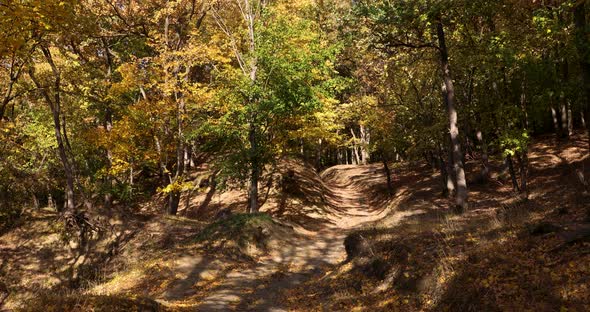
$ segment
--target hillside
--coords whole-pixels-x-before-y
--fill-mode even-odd
[[[143,306],[145,311],[193,311],[236,310],[241,311],[380,310],[509,310],[527,304],[536,310],[587,310],[590,292],[587,281],[590,272],[588,246],[588,196],[576,176],[576,168],[590,168],[590,158],[583,152],[585,141],[581,136],[564,143],[547,138],[537,140],[531,147],[530,199],[523,201],[514,196],[510,184],[496,173],[488,185],[473,186],[470,195],[471,209],[461,216],[449,211],[449,199],[439,196],[437,174],[420,164],[397,165],[393,171],[396,195],[388,199],[382,165],[332,167],[318,175],[312,167],[293,161],[285,162],[275,177],[287,177],[281,187],[272,186],[262,214],[254,215],[237,214],[243,206],[233,191],[214,191],[215,185],[191,199],[191,205],[177,217],[165,217],[149,212],[147,204],[111,223],[111,235],[94,240],[95,245],[82,255],[60,242],[56,214],[46,209],[30,211],[21,226],[1,236],[3,282],[10,292],[4,307],[10,310],[25,305],[28,311],[43,311],[48,306],[60,310],[83,311],[92,307],[109,311],[115,308],[125,312]],[[225,207],[237,207],[213,223],[191,217],[191,207],[199,207],[209,199],[211,206],[205,207],[211,215]],[[475,176],[478,163],[467,163]],[[350,237],[361,237],[361,243],[351,243]]]
[[[10,294],[5,305],[8,309],[16,308],[26,301],[29,308],[42,307],[44,302],[66,309],[72,308],[73,302],[67,294],[74,289],[74,297],[82,295],[81,306],[105,305],[108,299],[120,304],[131,298],[142,298],[153,305],[171,309],[196,308],[204,310],[224,310],[230,307],[256,305],[258,300],[273,302],[276,288],[292,288],[291,281],[301,281],[329,266],[335,265],[346,257],[342,241],[350,229],[382,217],[386,211],[385,202],[375,202],[375,198],[370,199],[363,193],[374,192],[385,181],[379,166],[332,168],[319,176],[312,167],[293,161],[286,161],[273,176],[276,181],[270,184],[262,214],[252,216],[241,214],[245,209],[242,193],[232,190],[221,190],[213,183],[196,195],[186,192],[181,199],[188,204],[176,217],[161,216],[152,207],[161,200],[155,197],[135,211],[128,211],[109,220],[109,230],[92,239],[92,246],[84,252],[61,242],[58,215],[47,209],[29,211],[28,216],[21,221],[27,227],[19,226],[2,236],[0,247],[3,251],[2,274]],[[266,282],[270,290],[259,288]],[[208,219],[219,220],[213,223],[202,221]],[[355,184],[343,185],[350,179]],[[49,268],[42,263],[52,263]],[[66,282],[74,279],[76,284]]]

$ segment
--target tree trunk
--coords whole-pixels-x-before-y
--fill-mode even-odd
[[[322,139],[319,139],[316,151],[315,164],[316,170],[319,172],[321,170],[322,164]]]
[[[368,149],[369,141],[369,133],[367,129],[361,124],[360,127],[360,138],[361,142],[360,149],[361,147],[362,164],[365,165],[369,162],[369,153]]]
[[[172,183],[176,184],[182,182],[184,172],[185,160],[185,151],[183,129],[183,120],[182,115],[183,115],[185,106],[183,96],[182,94],[176,93],[175,95],[175,99],[177,103],[177,117],[177,130],[176,163],[176,169]],[[180,199],[181,191],[175,184],[169,196],[168,210],[167,211],[169,215],[176,215],[178,208]]]
[[[482,182],[486,183],[489,179],[489,160],[487,142],[484,140],[483,135],[481,131],[477,131],[477,138],[481,146],[481,163],[482,167],[480,171]]]
[[[382,156],[382,161],[386,175],[387,183],[388,194],[391,196],[393,196],[395,191],[394,190],[394,189],[391,176],[391,171],[388,165],[387,158],[384,156]]]
[[[107,185],[108,189],[104,196],[104,205],[107,209],[111,207],[113,199],[112,193],[113,183],[113,179],[111,178],[110,173],[107,173],[105,179],[105,184]],[[104,129],[107,134],[112,131],[112,110],[108,104],[105,110],[105,116]],[[112,153],[109,147],[106,147],[105,152],[106,152],[107,166],[109,169],[112,167],[113,161]]]
[[[506,164],[509,170],[509,172],[513,186],[513,189],[520,192],[520,190],[516,176],[516,175],[513,164],[512,157],[509,155],[507,155],[505,159]]]
[[[553,105],[550,108],[551,110],[553,122],[554,127],[556,135],[559,136],[560,136],[560,131],[559,124],[557,116],[557,112]]]
[[[446,197],[450,195],[453,190],[450,189],[454,186],[453,185],[452,181],[449,181],[448,171],[447,169],[447,165],[444,160],[442,147],[441,149],[440,145],[439,144],[438,151],[438,166],[440,169],[441,178],[441,182],[442,196]]]
[[[568,128],[568,136],[572,136],[573,134],[573,116],[571,104],[571,101],[568,100],[567,103],[567,110]]]
[[[66,186],[65,190],[66,198],[65,209],[64,214],[72,216],[76,208],[74,194],[74,178],[72,166],[68,158],[62,132],[62,128],[60,119],[61,115],[61,99],[60,95],[61,81],[61,74],[54,62],[49,48],[41,46],[41,49],[52,70],[54,82],[53,89],[53,98],[49,92],[49,88],[42,85],[35,75],[34,68],[31,67],[29,71],[29,75],[39,91],[40,90],[47,103],[50,107],[52,113],[55,135],[58,146],[58,154],[63,167],[66,178]]]
[[[168,206],[167,213],[170,215],[176,215],[177,213],[180,200],[180,191],[176,190],[169,192],[168,201]]]
[[[14,97],[12,94],[14,85],[18,80],[21,74],[25,62],[18,65],[16,61],[16,54],[13,54],[9,68],[9,79],[7,87],[4,96],[0,105],[0,121],[4,120],[5,114],[5,110],[8,104]]]
[[[464,167],[462,160],[463,156],[459,139],[459,129],[457,123],[457,112],[455,108],[455,94],[453,82],[451,76],[444,30],[442,22],[438,21],[437,26],[437,30],[441,61],[441,67],[443,75],[444,83],[443,93],[449,117],[449,121],[453,158],[453,167],[457,185],[456,204],[457,212],[462,213],[468,209],[468,193]]]
[[[105,58],[106,70],[105,79],[108,86],[110,87],[112,82],[112,74],[114,66],[111,52],[106,38],[102,38],[102,43],[105,50]],[[104,129],[107,135],[111,132],[113,127],[113,123],[112,116],[113,114],[110,101],[105,102]],[[112,193],[113,185],[113,179],[108,172],[105,177],[105,183],[108,189],[104,196],[104,205],[107,209],[111,207],[113,199]],[[107,163],[107,167],[109,170],[112,168],[113,160],[112,153],[108,145],[105,149]]]
[[[192,151],[192,144],[185,144],[184,151],[184,164],[185,170],[190,170],[190,169],[192,166],[193,165],[191,157]]]
[[[569,100],[566,96],[565,92],[561,90],[560,95],[560,99],[561,121],[562,137],[569,138],[570,135],[568,117],[568,105]],[[569,65],[566,57],[564,55],[562,65],[562,79],[564,84],[567,84],[569,79]]]
[[[568,127],[567,108],[566,100],[564,95],[562,95],[562,99],[560,105],[561,125],[561,137],[566,139],[569,135]]]
[[[260,173],[259,163],[258,158],[258,148],[257,133],[256,128],[253,122],[250,125],[249,135],[250,149],[250,163],[251,167],[250,178],[250,183],[248,195],[248,205],[249,213],[255,213],[259,211],[258,198],[258,184]]]
[[[353,140],[352,146],[354,159],[353,162],[356,166],[357,165],[361,164],[361,161],[359,153],[356,142],[357,142],[357,139],[354,131],[353,128],[350,128],[353,139]]]
[[[523,198],[528,199],[527,181],[528,173],[528,158],[527,153],[528,152],[524,151],[521,157],[521,153],[517,153],[517,158],[519,163],[520,169],[520,176],[521,180],[520,191],[522,195],[523,193]]]
[[[432,150],[429,150],[428,152],[428,156],[430,165],[433,172],[436,172],[437,166],[437,161],[435,155]]]
[[[574,8],[574,17],[576,46],[579,56],[579,61],[583,79],[584,91],[586,97],[586,101],[583,107],[584,119],[586,122],[590,117],[590,47],[588,43],[590,40],[588,27],[586,19],[586,0],[578,1]],[[586,123],[586,129],[590,134],[590,123]],[[589,141],[589,149],[590,147],[590,139]]]
[[[447,195],[450,197],[456,196],[456,182],[454,170],[453,165],[453,158],[452,151],[453,150],[449,149],[448,157],[448,161],[446,162],[446,166],[445,171]]]

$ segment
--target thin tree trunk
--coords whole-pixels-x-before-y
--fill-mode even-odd
[[[560,136],[560,131],[559,124],[557,116],[557,112],[553,105],[550,108],[551,110],[553,122],[554,127],[556,135],[559,136]]]
[[[104,204],[107,209],[111,207],[113,199],[112,192],[113,184],[113,180],[110,175],[108,172],[105,178],[105,182],[109,190],[104,194]],[[107,135],[112,131],[112,110],[110,109],[110,105],[107,105],[105,112],[105,117],[104,128]],[[106,150],[107,167],[110,169],[113,163],[113,158],[112,153],[109,147],[107,145]]]
[[[35,75],[33,66],[29,69],[29,75],[39,91],[40,90],[43,96],[50,107],[53,119],[55,136],[58,144],[58,154],[63,167],[66,178],[66,185],[65,194],[66,192],[65,214],[70,216],[74,214],[76,208],[74,194],[74,178],[72,166],[68,158],[66,148],[63,137],[61,123],[60,119],[61,115],[61,99],[60,95],[61,81],[61,74],[54,62],[49,48],[41,46],[41,49],[52,70],[54,82],[53,89],[53,98],[50,94],[47,87],[42,86],[40,82]]]
[[[356,142],[357,142],[357,139],[354,131],[353,128],[350,128],[353,139],[352,147],[354,155],[354,164],[357,165],[361,164],[361,161],[359,153]]]
[[[305,158],[304,141],[302,138],[299,140],[300,150],[300,154],[302,158]]]
[[[457,212],[462,213],[468,209],[468,191],[463,162],[462,161],[463,156],[459,139],[459,129],[457,123],[457,112],[455,108],[455,92],[453,82],[451,76],[444,30],[442,22],[438,20],[437,25],[437,30],[441,61],[441,66],[444,82],[444,87],[443,92],[449,118],[450,133],[452,146],[453,160],[453,167],[457,185],[456,204],[456,208]]]
[[[435,155],[432,150],[429,150],[428,153],[429,161],[431,168],[433,172],[436,172],[437,167],[437,163]]]
[[[561,136],[566,139],[569,135],[568,126],[568,121],[567,106],[565,97],[564,95],[560,104],[561,125],[562,132]]]
[[[105,49],[105,56],[106,70],[105,79],[109,87],[112,82],[112,74],[114,65],[111,52],[106,38],[103,38],[102,41],[103,46]],[[113,127],[112,112],[111,104],[108,100],[105,105],[104,129],[107,135],[111,132]],[[113,184],[113,180],[109,173],[105,177],[105,184],[107,185],[108,189],[104,196],[104,205],[106,208],[110,208],[112,204],[113,199],[112,192]],[[108,145],[105,149],[106,155],[107,163],[107,167],[109,171],[113,164],[113,160],[112,153]]]
[[[521,85],[520,107],[522,114],[522,123],[525,130],[530,128],[529,127],[529,121],[527,109],[527,105],[526,86],[526,82],[523,78]]]
[[[369,134],[367,129],[361,124],[360,127],[360,135],[361,145],[360,145],[362,160],[362,164],[365,165],[367,164],[369,160],[369,156],[368,145],[369,144],[368,140]]]
[[[590,32],[586,20],[586,0],[577,1],[574,7],[574,17],[576,46],[579,56],[579,62],[583,79],[584,91],[586,97],[586,101],[583,107],[584,116],[583,120],[585,121],[590,118],[590,46],[587,44],[590,40],[589,36]],[[590,135],[590,123],[583,122],[586,123],[586,129]],[[590,139],[589,141],[589,149],[590,147]]]
[[[9,79],[7,87],[4,96],[0,105],[0,121],[4,119],[5,110],[8,104],[14,97],[12,94],[14,85],[18,80],[21,74],[25,62],[19,65],[16,64],[16,52],[12,57],[10,66]]]
[[[188,170],[194,167],[194,161],[192,157],[194,148],[194,143],[192,142],[189,144],[185,144],[185,154],[184,158],[185,162],[185,170]]]
[[[516,175],[513,164],[512,157],[509,155],[507,155],[505,159],[506,164],[509,170],[509,172],[513,186],[513,189],[520,192],[520,190],[516,176]]]
[[[562,137],[569,138],[570,132],[569,133],[568,110],[568,104],[569,100],[567,99],[564,91],[560,91],[560,99],[561,121]],[[569,65],[566,57],[563,57],[564,61],[562,63],[562,79],[565,84],[567,84],[569,79]]]
[[[387,187],[389,195],[392,196],[394,195],[394,189],[391,176],[391,171],[388,165],[387,158],[384,156],[382,156],[382,161],[386,175],[387,183]]]
[[[251,166],[250,179],[249,194],[249,202],[248,206],[249,210],[249,213],[255,213],[259,211],[258,198],[258,183],[260,175],[260,171],[258,159],[258,147],[257,132],[254,123],[250,124],[249,136],[251,159],[250,158]]]
[[[517,159],[519,163],[520,169],[520,176],[521,180],[520,191],[523,196],[523,198],[528,199],[527,181],[528,173],[528,159],[527,152],[523,151],[521,157],[521,153],[517,153]]]
[[[572,136],[573,134],[573,116],[571,104],[571,101],[568,100],[567,103],[567,110],[568,128],[568,136]]]
[[[129,177],[130,194],[133,194],[134,181],[134,177],[133,162],[130,162]]]
[[[182,115],[184,112],[184,101],[181,94],[175,95],[178,107],[177,108],[177,137],[176,160],[176,171],[174,176],[173,183],[179,183],[184,173],[184,169],[185,161],[184,157],[185,153],[183,134],[183,126]],[[181,193],[177,186],[174,186],[172,190],[169,195],[168,214],[171,215],[176,215],[178,211],[179,202]]]
[[[488,148],[487,143],[484,139],[483,136],[482,131],[478,131],[477,134],[477,138],[481,146],[481,163],[482,167],[480,171],[482,182],[486,183],[489,179],[489,163]]]
[[[321,164],[322,158],[322,139],[319,139],[318,142],[316,153],[316,157],[315,161],[316,165],[316,170],[319,172],[322,166],[322,162]]]

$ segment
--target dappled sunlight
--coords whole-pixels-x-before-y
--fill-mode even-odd
[[[542,157],[531,159],[530,197],[528,201],[522,200],[507,183],[494,179],[486,185],[474,185],[470,194],[470,210],[460,216],[449,210],[452,201],[439,197],[438,192],[428,192],[429,188],[436,189],[436,176],[409,170],[400,172],[398,178],[402,185],[387,216],[370,227],[357,232],[371,242],[372,252],[368,258],[360,257],[308,282],[289,294],[292,308],[311,309],[321,303],[335,310],[339,308],[412,311],[421,310],[436,311],[517,310],[524,306],[539,310],[568,307],[581,311],[588,301],[589,290],[584,276],[590,269],[588,255],[575,246],[563,243],[562,235],[530,235],[534,224],[542,224],[543,220],[583,220],[587,202],[581,194],[579,182],[574,179],[572,171],[562,171],[563,164],[588,168],[590,159],[587,153],[580,159],[585,144],[571,140],[563,149],[554,145],[531,145],[532,150],[543,150],[539,155],[546,153],[557,163],[547,165]],[[570,235],[575,235],[579,223],[570,223]],[[560,161],[562,150],[572,157]],[[491,164],[499,169],[500,164]]]

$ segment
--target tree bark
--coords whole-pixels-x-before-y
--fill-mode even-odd
[[[102,42],[105,49],[105,56],[106,70],[105,79],[110,87],[112,80],[112,74],[114,66],[112,56],[107,40],[103,37]],[[113,114],[110,102],[106,102],[105,105],[104,129],[107,135],[112,131],[113,125]],[[109,173],[105,178],[105,182],[108,188],[108,190],[104,196],[104,204],[106,208],[110,208],[112,204],[113,199],[112,192],[113,184],[113,180]],[[108,145],[105,149],[107,162],[107,165],[109,169],[112,167],[113,161],[112,153]]]
[[[319,139],[316,151],[315,164],[316,170],[319,172],[321,170],[322,164],[322,139]]]
[[[551,110],[553,122],[554,127],[556,135],[559,136],[560,136],[560,131],[558,119],[557,114],[556,108],[555,110],[554,106],[551,106],[550,108]]]
[[[520,191],[523,196],[523,198],[528,199],[527,181],[528,173],[528,158],[527,151],[523,151],[522,153],[517,153],[517,159],[519,163],[520,169],[520,176],[521,180]]]
[[[453,159],[453,167],[457,185],[456,204],[456,208],[457,212],[462,213],[468,209],[468,192],[463,162],[462,159],[463,155],[461,149],[459,137],[459,129],[457,123],[457,112],[455,108],[455,92],[450,70],[450,66],[448,58],[448,51],[446,45],[444,29],[441,21],[437,21],[437,30],[441,62],[441,66],[444,82],[443,94],[446,105],[449,118],[449,122]]]
[[[442,196],[446,197],[450,195],[454,190],[450,189],[454,186],[453,185],[452,181],[448,180],[451,178],[448,175],[447,165],[444,160],[442,147],[441,149],[440,144],[438,147],[438,167],[440,168],[441,180],[441,184]]]
[[[369,141],[369,133],[367,129],[361,124],[360,127],[360,138],[361,142],[360,149],[361,147],[362,164],[365,165],[369,162],[369,155],[368,146],[370,142]]]
[[[584,91],[586,97],[586,101],[583,109],[585,121],[589,120],[590,116],[590,47],[588,43],[590,40],[588,27],[586,19],[586,4],[587,0],[581,0],[575,5],[573,14],[574,16],[576,47],[579,55],[579,62],[583,79]],[[586,129],[590,134],[590,123],[586,123]],[[589,150],[590,148],[590,139],[589,141]]]
[[[564,138],[569,138],[570,132],[569,133],[568,110],[568,104],[569,100],[566,96],[565,92],[562,90],[560,93],[560,102],[561,124],[562,134],[560,135]],[[567,84],[569,77],[569,65],[566,57],[564,55],[562,63],[562,79],[564,84]]]
[[[568,128],[568,136],[572,136],[574,132],[573,131],[573,116],[571,104],[571,101],[568,100],[567,103],[567,110]]]
[[[362,164],[361,163],[361,161],[359,153],[356,142],[357,142],[357,139],[354,131],[353,128],[350,128],[353,139],[352,147],[354,159],[353,163],[356,165]]]
[[[387,183],[387,187],[389,195],[392,196],[394,195],[394,188],[392,183],[391,172],[391,171],[388,165],[387,158],[384,156],[382,156],[382,161],[386,175]]]
[[[507,155],[505,159],[505,162],[509,170],[509,172],[513,186],[513,189],[516,191],[520,192],[520,190],[513,164],[512,157],[509,155]]]
[[[183,124],[182,115],[184,111],[184,100],[181,93],[176,95],[176,100],[178,104],[177,111],[177,137],[176,160],[176,169],[175,174],[173,179],[173,183],[181,182],[182,177],[184,173],[185,159],[185,152],[183,130]],[[181,191],[176,185],[169,195],[168,211],[167,211],[169,215],[176,215],[177,213],[180,199]]]
[[[477,138],[481,146],[481,163],[482,167],[480,171],[482,182],[486,183],[489,179],[489,162],[488,149],[487,142],[484,140],[482,131],[478,131],[477,134]]]
[[[250,177],[250,183],[248,195],[249,197],[248,201],[248,205],[249,213],[255,213],[259,211],[258,198],[258,184],[260,173],[258,158],[258,142],[257,137],[256,128],[253,122],[250,125],[249,135],[250,149],[250,164],[251,168]]]
[[[455,171],[453,165],[454,164],[453,159],[454,155],[453,154],[453,145],[450,136],[448,138],[448,146],[449,144],[447,151],[448,151],[447,172],[447,183],[449,191],[449,196],[456,196],[457,185],[457,181]],[[463,160],[463,157],[460,158]]]

